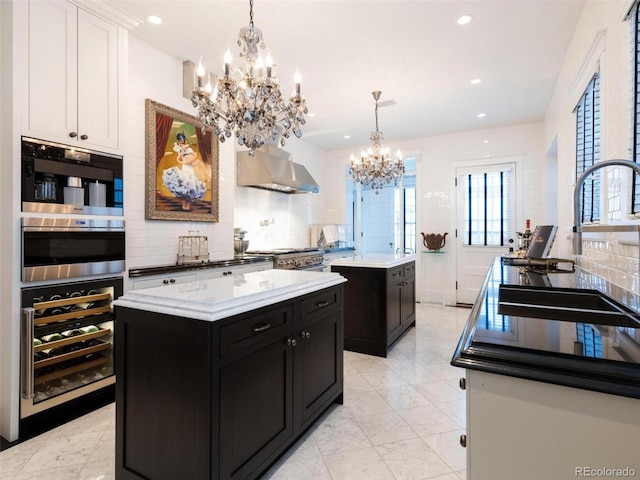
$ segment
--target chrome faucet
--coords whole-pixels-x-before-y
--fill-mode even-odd
[[[582,255],[582,203],[580,199],[581,190],[586,178],[590,176],[593,172],[604,167],[611,166],[625,166],[630,168],[640,175],[640,165],[629,160],[616,159],[598,162],[584,171],[578,179],[574,191],[574,224],[573,229],[574,235],[573,239],[574,255]]]

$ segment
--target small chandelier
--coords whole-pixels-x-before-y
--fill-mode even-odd
[[[372,94],[376,103],[375,107],[376,129],[371,135],[370,140],[374,143],[366,150],[362,150],[358,159],[352,155],[350,159],[351,163],[349,172],[354,180],[365,186],[370,186],[376,193],[386,185],[392,182],[397,186],[404,174],[404,167],[400,150],[396,152],[396,158],[392,159],[388,148],[384,147],[381,142],[384,140],[383,134],[378,128],[378,101],[381,95],[381,91],[374,91]]]
[[[205,71],[200,60],[197,70],[197,87],[193,90],[192,103],[197,110],[203,128],[212,127],[220,142],[224,142],[234,132],[239,145],[249,147],[251,156],[256,149],[269,142],[275,143],[280,136],[280,143],[283,147],[291,132],[299,139],[302,134],[300,126],[305,124],[304,116],[308,111],[305,97],[300,94],[300,74],[296,70],[295,81],[295,89],[287,104],[281,93],[271,57],[268,52],[264,60],[258,53],[258,47],[265,49],[261,30],[253,26],[253,0],[250,0],[250,19],[249,26],[240,29],[237,44],[241,47],[240,58],[244,59],[244,66],[232,69],[232,57],[228,49],[224,57],[224,74],[219,76],[214,90],[209,82],[203,87]]]

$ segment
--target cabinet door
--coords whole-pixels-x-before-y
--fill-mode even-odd
[[[313,323],[303,328],[298,335],[297,345],[294,351],[295,355],[296,379],[295,383],[296,413],[296,426],[306,428],[305,424],[342,390],[343,378],[343,340],[340,310],[335,311],[318,319]]]
[[[90,14],[82,9],[78,9],[78,42],[77,87],[78,93],[77,97],[78,107],[77,139],[81,145],[88,144],[95,147],[118,149],[118,27]]]
[[[387,291],[387,346],[402,332],[402,322],[401,309],[403,298],[403,292],[402,276],[399,279],[395,279],[389,283]]]
[[[293,380],[292,359],[293,347],[288,345],[285,338],[220,369],[220,479],[239,479],[254,478],[257,473],[255,469],[262,469],[269,465],[263,464],[293,435]]]
[[[29,65],[27,130],[36,136],[50,140],[55,140],[67,143],[75,140],[69,137],[69,133],[77,131],[77,42],[77,7],[65,1],[56,1],[46,0],[29,2],[28,61]]]
[[[407,326],[415,321],[415,276],[410,276],[405,278],[402,286],[401,297],[401,319],[403,326]]]

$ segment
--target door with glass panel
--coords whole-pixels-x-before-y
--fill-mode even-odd
[[[491,262],[497,257],[506,254],[513,244],[508,241],[514,238],[515,194],[515,162],[473,167],[456,168],[456,263],[457,267],[456,284],[456,302],[460,304],[473,304],[478,294]]]
[[[415,253],[416,249],[416,179],[415,172],[416,158],[407,158],[405,162],[405,174],[400,185],[396,186],[392,184],[376,191],[366,186],[361,186],[360,207],[361,228],[360,249],[363,254],[388,253]]]

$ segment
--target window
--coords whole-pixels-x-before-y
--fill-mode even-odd
[[[597,73],[591,80],[579,101],[574,111],[576,115],[576,178],[588,168],[592,166],[600,160],[600,83],[599,76]],[[600,171],[596,171],[584,183],[582,194],[582,222],[588,223],[600,220]]]
[[[634,76],[632,84],[633,88],[633,121],[632,158],[637,164],[640,160],[640,59],[640,21],[639,6],[637,2],[630,13],[631,32],[632,44],[633,74]],[[636,214],[640,213],[640,179],[638,175],[634,175],[634,181],[632,187],[632,204],[631,213]]]
[[[464,231],[463,244],[478,246],[505,246],[510,235],[512,218],[512,168],[499,168],[495,170],[463,175],[465,200],[464,215]]]

